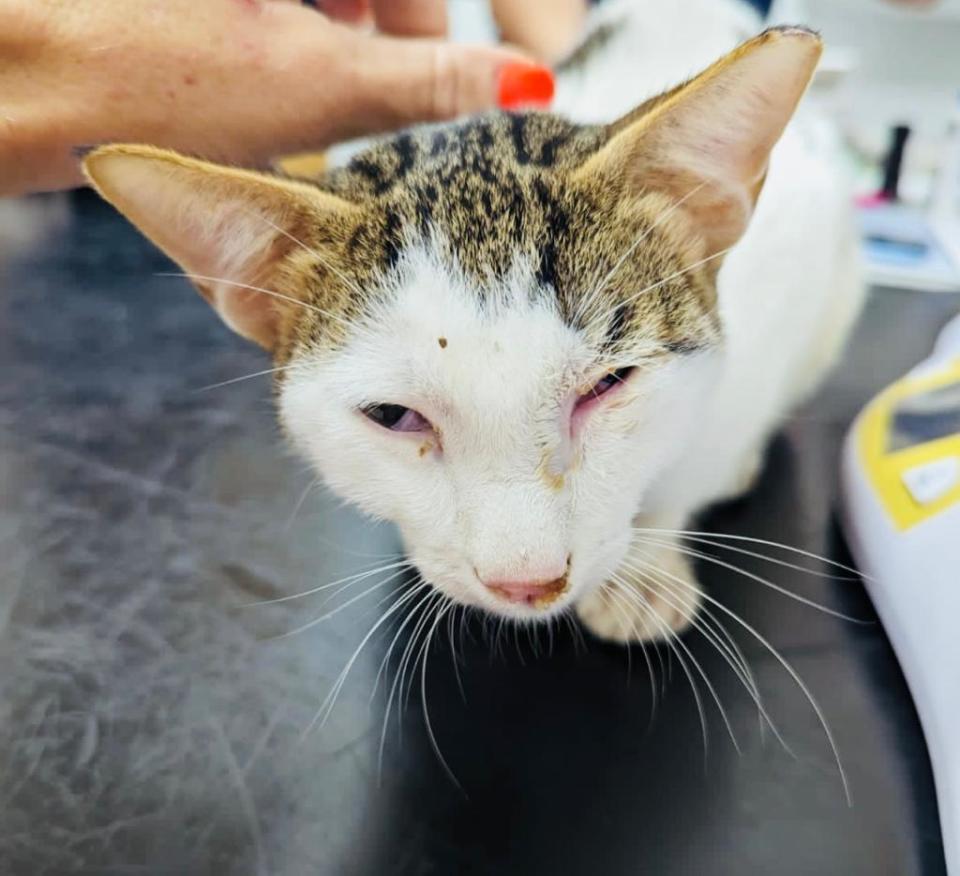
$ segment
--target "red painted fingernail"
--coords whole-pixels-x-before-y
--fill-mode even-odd
[[[503,66],[499,71],[498,90],[498,105],[504,110],[513,110],[526,107],[545,108],[549,106],[554,96],[555,86],[553,72],[548,68],[534,64],[519,62],[511,62]]]

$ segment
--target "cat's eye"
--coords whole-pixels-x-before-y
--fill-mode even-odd
[[[627,366],[610,372],[599,380],[589,389],[578,397],[577,406],[582,405],[602,396],[626,381],[635,370],[635,366]]]
[[[428,420],[416,411],[404,406],[392,404],[377,404],[364,407],[360,410],[369,420],[386,429],[397,432],[418,432],[429,431],[432,427]]]

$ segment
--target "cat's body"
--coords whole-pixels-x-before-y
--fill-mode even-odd
[[[194,276],[201,291],[233,328],[272,350],[279,366],[278,405],[285,430],[335,490],[369,512],[397,521],[420,573],[448,597],[525,621],[546,617],[574,605],[596,634],[622,640],[665,635],[691,621],[700,591],[672,533],[706,503],[743,489],[757,467],[761,448],[783,415],[823,375],[861,300],[846,193],[830,167],[830,150],[798,126],[778,147],[754,223],[738,245],[766,174],[768,152],[783,131],[819,57],[819,41],[807,31],[788,29],[762,34],[689,83],[647,103],[615,124],[577,126],[554,116],[500,114],[403,133],[362,154],[315,187],[206,165],[141,147],[112,147],[93,154],[86,165],[96,185]],[[672,34],[670,3],[637,0],[601,11],[614,23],[603,48],[575,56],[561,82],[559,109],[582,121],[611,120],[624,109],[735,45],[748,18],[722,0],[690,2],[682,33]],[[638,545],[630,525],[659,529]],[[671,60],[659,60],[670,37]]]

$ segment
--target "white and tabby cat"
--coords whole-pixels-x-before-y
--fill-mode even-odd
[[[747,489],[759,467],[764,444],[785,413],[815,386],[836,354],[863,297],[848,197],[817,122],[805,120],[784,131],[813,74],[822,47],[817,36],[801,28],[775,29],[749,40],[685,84],[651,97],[736,45],[753,19],[730,0],[634,0],[601,8],[586,42],[561,74],[557,114],[491,114],[452,124],[417,128],[387,139],[314,183],[224,168],[143,146],[108,146],[89,155],[85,167],[95,187],[192,275],[200,291],[231,327],[271,351],[276,361],[278,410],[284,429],[333,489],[373,515],[396,521],[421,575],[451,599],[516,619],[538,621],[574,606],[589,628],[602,637],[624,641],[659,637],[690,622],[700,596],[691,568],[674,547],[689,516],[709,503]],[[659,530],[657,549],[632,547],[634,525]]]

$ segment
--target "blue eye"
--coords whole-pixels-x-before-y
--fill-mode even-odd
[[[361,412],[371,421],[388,430],[398,432],[415,432],[430,431],[432,427],[428,420],[415,410],[400,405],[388,404],[375,404],[362,408]]]

